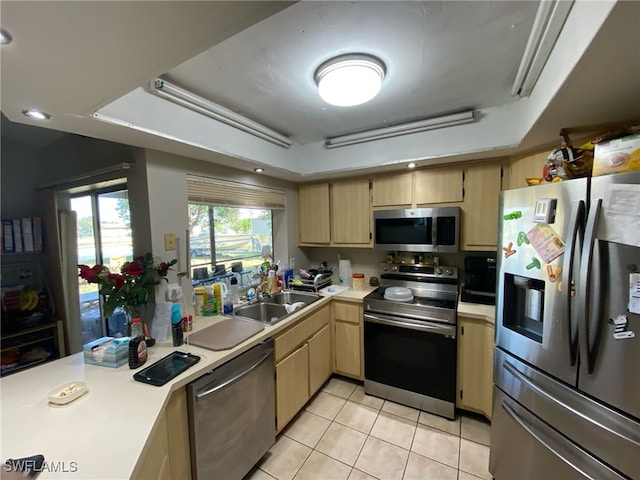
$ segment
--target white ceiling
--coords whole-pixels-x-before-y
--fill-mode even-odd
[[[33,106],[53,114],[53,118],[41,126],[248,169],[265,165],[268,175],[297,180],[400,168],[410,160],[429,164],[515,154],[557,141],[560,127],[588,130],[595,125],[640,118],[640,2],[576,1],[534,91],[526,98],[511,97],[511,89],[538,7],[538,1],[352,2],[119,2],[1,2],[0,22],[15,40],[0,50],[2,111],[11,121],[36,125],[19,112]],[[370,104],[349,108],[330,107],[320,100],[312,80],[316,67],[330,57],[351,52],[375,54],[385,62],[388,72],[380,94]],[[291,137],[296,143],[288,151],[170,103],[144,90],[155,76],[168,80]],[[469,109],[476,110],[478,120],[472,124],[327,151],[323,141],[331,137]],[[138,129],[101,122],[91,116],[96,111],[122,119]]]

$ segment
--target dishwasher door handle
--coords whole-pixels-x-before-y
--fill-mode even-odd
[[[247,375],[260,366],[272,353],[272,349],[271,349],[261,357],[251,366],[242,372],[221,382],[219,380],[208,385],[196,393],[195,397],[197,401],[209,395],[221,390],[234,383]]]

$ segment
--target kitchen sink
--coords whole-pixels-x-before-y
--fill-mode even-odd
[[[273,303],[266,303],[265,300],[257,303],[241,306],[234,309],[233,315],[248,318],[265,323],[269,325],[272,325],[285,318],[288,314],[288,313],[284,305]]]
[[[305,306],[309,305],[322,298],[318,295],[310,293],[306,293],[286,291],[287,292],[281,292],[274,294],[270,297],[265,298],[263,302],[275,303],[280,305],[289,304],[293,304],[299,302],[305,303]]]
[[[233,315],[250,319],[262,322],[268,325],[273,325],[289,316],[293,311],[287,311],[286,304],[291,305],[297,303],[302,303],[306,306],[321,299],[321,296],[309,293],[291,292],[279,292],[256,303],[241,306],[234,309]],[[295,311],[299,310],[303,306],[298,306]]]

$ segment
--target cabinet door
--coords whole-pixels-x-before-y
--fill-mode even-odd
[[[309,397],[316,393],[332,373],[331,344],[330,326],[328,324],[308,340],[309,354]]]
[[[361,366],[362,350],[360,330],[360,325],[336,321],[335,326],[335,358],[336,372],[342,374],[355,378],[361,379]]]
[[[297,413],[302,408],[309,398],[309,346],[305,344],[286,357],[275,366],[276,376],[276,416],[277,430],[280,431]]]
[[[464,250],[495,250],[497,243],[498,215],[498,202],[501,185],[501,166],[497,164],[488,164],[484,165],[467,166],[464,183],[464,194],[462,222],[462,234]]]
[[[375,178],[372,182],[372,203],[374,207],[381,206],[408,205],[412,205],[413,185],[413,178],[412,173],[405,173]]]
[[[414,200],[416,204],[427,204],[457,202],[463,201],[463,171],[462,167],[452,167],[447,169],[441,168],[435,169],[419,170],[415,172],[415,191]]]
[[[458,356],[457,377],[458,393],[456,404],[459,408],[465,408],[482,413],[484,405],[484,369],[485,335],[484,322],[466,318],[458,317]]]
[[[368,179],[334,183],[332,187],[331,217],[332,237],[332,244],[359,244],[367,246],[371,244],[370,232],[371,214],[369,184]]]
[[[360,324],[363,320],[362,304],[360,303],[347,302],[335,300],[333,301],[334,317],[336,321],[340,321],[357,324]]]
[[[302,185],[298,187],[298,236],[300,244],[329,244],[330,238],[329,183],[312,185]]]
[[[486,323],[484,327],[485,329],[485,339],[483,379],[484,388],[483,397],[483,407],[482,409],[485,416],[490,419],[492,418],[493,383],[493,363],[495,328],[493,324]]]

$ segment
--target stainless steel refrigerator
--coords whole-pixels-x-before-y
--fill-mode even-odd
[[[494,397],[489,470],[496,480],[529,479],[640,478],[640,172],[574,180],[501,192],[496,313],[496,345],[494,359]]]

